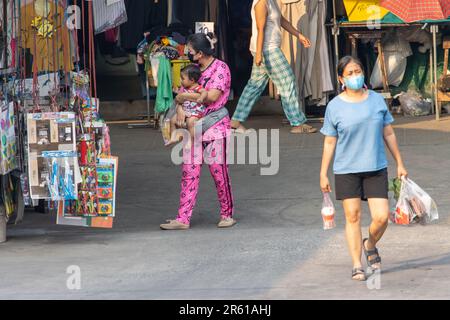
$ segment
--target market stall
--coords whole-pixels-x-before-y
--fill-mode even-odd
[[[430,34],[430,48],[426,48],[427,39],[421,40],[427,37],[421,34],[419,39],[411,37],[410,41],[423,41],[423,48],[429,49],[429,73],[432,85],[433,102],[432,109],[438,121],[441,116],[441,111],[438,91],[440,78],[438,74],[438,43],[441,43],[442,29],[450,24],[450,4],[446,1],[437,0],[428,2],[416,2],[412,3],[408,0],[333,0],[333,17],[330,25],[334,39],[335,63],[339,62],[340,54],[340,36],[343,35],[352,42],[353,49],[355,49],[355,40],[359,34],[370,30],[370,34],[383,33],[388,35],[389,31],[415,28],[416,35],[425,30]],[[383,58],[383,53],[380,49],[380,62],[377,67],[381,69],[383,87],[387,98],[392,98],[388,88],[390,84],[386,73],[387,63]],[[405,73],[407,53],[404,57],[403,73]],[[411,32],[408,34],[403,31],[402,35],[406,35],[406,40],[411,36]],[[341,13],[345,7],[346,15],[338,14],[339,8]],[[443,76],[447,71],[442,70]],[[397,67],[399,62],[394,62]]]
[[[1,177],[0,242],[6,241],[6,223],[20,223],[24,216],[25,207],[35,207],[43,203],[53,213],[57,224],[93,227],[112,228],[115,215],[115,198],[117,183],[118,157],[112,156],[108,125],[99,116],[100,101],[97,97],[95,70],[93,5],[90,1],[78,8],[83,17],[82,29],[70,28],[67,15],[69,2],[54,0],[0,0],[2,47],[0,59],[1,87],[0,101],[1,143],[0,171]],[[80,43],[85,44],[80,51]]]

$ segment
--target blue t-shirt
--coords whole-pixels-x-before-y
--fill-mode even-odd
[[[327,136],[333,136],[338,138],[337,143],[333,169],[335,174],[342,174],[368,172],[377,171],[388,167],[388,163],[385,150],[383,133],[384,127],[395,121],[389,111],[383,96],[374,91],[369,90],[369,95],[367,99],[361,102],[354,103],[345,101],[339,96],[333,99],[327,106],[324,123],[321,133]]]

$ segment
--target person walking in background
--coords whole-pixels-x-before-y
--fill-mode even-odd
[[[292,127],[291,133],[313,133],[318,131],[314,128],[305,124],[307,120],[305,115],[300,108],[298,89],[294,74],[288,62],[281,49],[282,35],[281,27],[285,29],[299,39],[300,42],[307,48],[311,46],[310,41],[294,28],[291,23],[282,16],[280,9],[276,0],[254,0],[251,11],[252,21],[252,35],[251,39],[250,50],[254,58],[254,62],[251,77],[240,98],[235,112],[232,118],[232,128],[239,133],[245,132],[245,127],[240,123],[245,121],[249,115],[253,106],[260,97],[267,85],[269,78],[273,81],[280,93],[284,111]]]
[[[328,176],[328,168],[336,150],[333,169],[335,174],[335,192],[337,200],[342,200],[346,219],[346,233],[348,245],[353,262],[352,279],[363,281],[367,279],[361,263],[361,255],[364,250],[368,266],[374,270],[381,270],[381,258],[376,246],[382,237],[387,228],[389,215],[388,192],[388,163],[385,150],[386,145],[397,163],[397,177],[408,176],[398,146],[397,139],[391,124],[394,120],[388,109],[383,96],[366,88],[362,64],[358,59],[348,56],[341,59],[338,66],[339,81],[343,86],[343,93],[332,100],[327,106],[324,123],[321,133],[325,136],[322,163],[320,175],[320,184],[322,192],[332,192]],[[368,201],[372,219],[369,230],[369,237],[363,240],[360,223],[361,219],[361,200]]]

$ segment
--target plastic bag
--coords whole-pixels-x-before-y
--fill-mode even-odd
[[[412,91],[408,91],[407,93],[403,93],[399,95],[399,100],[403,111],[406,115],[415,116],[420,116],[429,115],[431,112],[432,103],[422,98],[422,96],[416,92]]]
[[[384,37],[383,44],[384,56],[389,86],[399,87],[402,82],[407,68],[407,58],[413,54],[410,43],[398,35],[396,31],[393,31]],[[370,80],[371,87],[375,89],[379,88],[383,88],[383,78],[381,70],[381,62],[379,56],[377,60]]]
[[[159,125],[162,135],[164,143],[165,145],[171,138],[171,133],[172,135],[170,122],[172,117],[176,115],[176,111],[177,105],[175,101],[174,101],[169,109],[161,114],[159,121]]]
[[[330,194],[331,193],[323,193],[323,202],[321,212],[323,220],[323,229],[326,230],[332,229],[336,226],[334,218],[335,216],[335,208],[331,199]]]
[[[438,210],[435,202],[427,193],[411,180],[403,177],[402,180],[402,184],[400,194],[395,211],[391,213],[391,221],[397,224],[406,225],[417,223],[423,224],[427,224],[438,219]]]

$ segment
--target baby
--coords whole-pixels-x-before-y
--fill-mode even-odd
[[[194,129],[197,121],[203,117],[207,106],[203,104],[207,96],[207,92],[198,82],[201,76],[201,69],[196,65],[191,64],[181,70],[181,80],[182,88],[180,89],[180,93],[199,93],[200,95],[196,102],[187,101],[177,107],[177,114],[172,117],[170,123],[171,128],[170,130],[172,134],[170,140],[165,144],[168,146],[178,142],[183,137],[175,132],[177,125],[177,120],[180,107],[186,116],[185,122],[190,134],[191,140],[194,138]]]

